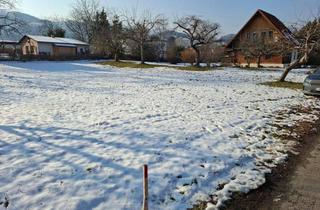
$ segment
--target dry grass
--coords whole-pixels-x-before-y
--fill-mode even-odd
[[[113,61],[106,61],[104,62],[100,62],[97,64],[103,65],[107,65],[119,68],[138,68],[143,69],[160,67],[164,67],[171,68],[179,70],[190,71],[208,71],[214,69],[210,67],[205,67],[187,66],[171,66],[165,65],[147,64],[142,64],[134,62],[128,61],[117,61],[119,62]]]
[[[269,81],[271,82],[265,82],[260,84],[262,85],[266,85],[271,87],[284,88],[292,89],[297,90],[302,90],[303,88],[303,84],[301,83],[294,82],[290,82],[284,81],[286,82],[274,81]]]
[[[190,66],[186,66],[184,67],[174,67],[177,69],[187,71],[208,71],[214,69],[211,67],[204,67]]]
[[[148,68],[165,67],[162,65],[145,64],[143,64],[127,61],[117,61],[119,62],[113,61],[106,61],[104,62],[100,62],[97,64],[106,65],[107,65],[119,68]]]

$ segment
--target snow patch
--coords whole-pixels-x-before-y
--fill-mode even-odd
[[[0,193],[5,194],[9,200],[10,209],[137,209],[141,209],[142,199],[142,165],[148,163],[150,178],[150,209],[186,209],[199,201],[208,200],[209,196],[215,199],[217,205],[208,204],[208,209],[214,209],[228,199],[233,192],[238,191],[246,192],[263,184],[265,180],[264,175],[270,172],[270,167],[286,159],[286,153],[292,146],[293,142],[283,142],[273,137],[270,133],[277,132],[272,125],[280,122],[290,125],[293,121],[305,119],[316,120],[320,114],[314,112],[307,115],[292,114],[287,118],[279,120],[274,118],[274,113],[291,105],[302,105],[308,107],[319,107],[319,101],[305,96],[299,91],[263,86],[257,83],[273,80],[280,76],[281,71],[249,71],[229,68],[206,72],[190,72],[176,70],[164,67],[152,69],[120,69],[100,66],[87,61],[79,62],[9,62],[0,64]],[[292,72],[289,79],[293,81],[304,81],[305,71]]]

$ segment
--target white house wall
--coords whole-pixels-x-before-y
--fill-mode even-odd
[[[39,54],[44,53],[48,54],[53,55],[53,48],[52,44],[46,43],[38,43],[38,50]]]

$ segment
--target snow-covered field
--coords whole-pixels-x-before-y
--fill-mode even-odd
[[[0,64],[0,202],[9,199],[9,209],[19,210],[68,209],[87,210],[91,209],[112,210],[126,209],[130,210],[141,209],[142,195],[142,164],[149,164],[149,179],[150,209],[156,210],[161,209],[175,210],[186,209],[201,200],[206,200],[210,197],[217,201],[219,206],[234,191],[247,191],[264,183],[264,174],[269,171],[268,167],[282,160],[288,147],[285,143],[272,137],[273,124],[279,122],[274,118],[275,113],[291,105],[320,106],[320,102],[311,97],[307,98],[299,91],[266,87],[256,83],[276,79],[282,73],[278,71],[250,71],[235,69],[227,69],[208,72],[187,72],[164,68],[139,70],[104,67],[85,61],[80,62],[31,62],[27,63],[9,62]],[[307,115],[290,114],[278,123],[291,123],[302,118],[315,119],[316,112]],[[290,75],[291,80],[302,81],[305,75],[302,71]]]

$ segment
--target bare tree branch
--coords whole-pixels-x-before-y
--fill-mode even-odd
[[[0,8],[9,9],[14,9],[16,5],[17,1],[15,0],[0,0]]]
[[[189,16],[182,18],[178,19],[175,23],[177,25],[176,29],[181,29],[188,39],[191,47],[195,50],[197,56],[196,57],[196,66],[200,66],[201,57],[200,54],[200,47],[205,46],[203,45],[208,45],[214,42],[219,32],[220,25],[219,24],[210,22],[211,21],[204,20],[196,16]]]
[[[16,4],[16,0],[0,0],[0,8],[7,10],[2,14],[0,16],[0,35],[6,34],[8,35],[14,33],[22,34],[20,29],[26,24],[24,22],[16,17],[15,13],[11,12],[11,9],[14,9]]]
[[[135,11],[134,10],[132,15],[125,15],[128,32],[128,38],[132,40],[138,44],[140,48],[140,53],[141,61],[142,65],[145,61],[144,60],[144,48],[146,43],[150,41],[151,41],[151,33],[158,27],[163,26],[166,24],[166,20],[162,15],[158,15],[154,16],[148,11],[146,11],[138,17]]]
[[[66,25],[69,29],[74,35],[74,37],[78,39],[86,42],[91,43],[91,42],[93,38],[93,29],[94,19],[96,14],[99,10],[100,6],[99,5],[99,1],[97,0],[77,0],[75,4],[73,5],[72,10],[70,14],[70,18],[66,21]]]
[[[293,69],[308,62],[310,55],[315,49],[320,47],[320,9],[316,15],[315,15],[310,19],[306,21],[301,21],[295,24],[294,27],[295,38],[298,40],[298,45],[294,47],[296,48],[294,49],[298,51],[299,55],[298,59],[291,63],[285,70],[281,76],[280,81],[284,81],[289,72]]]

